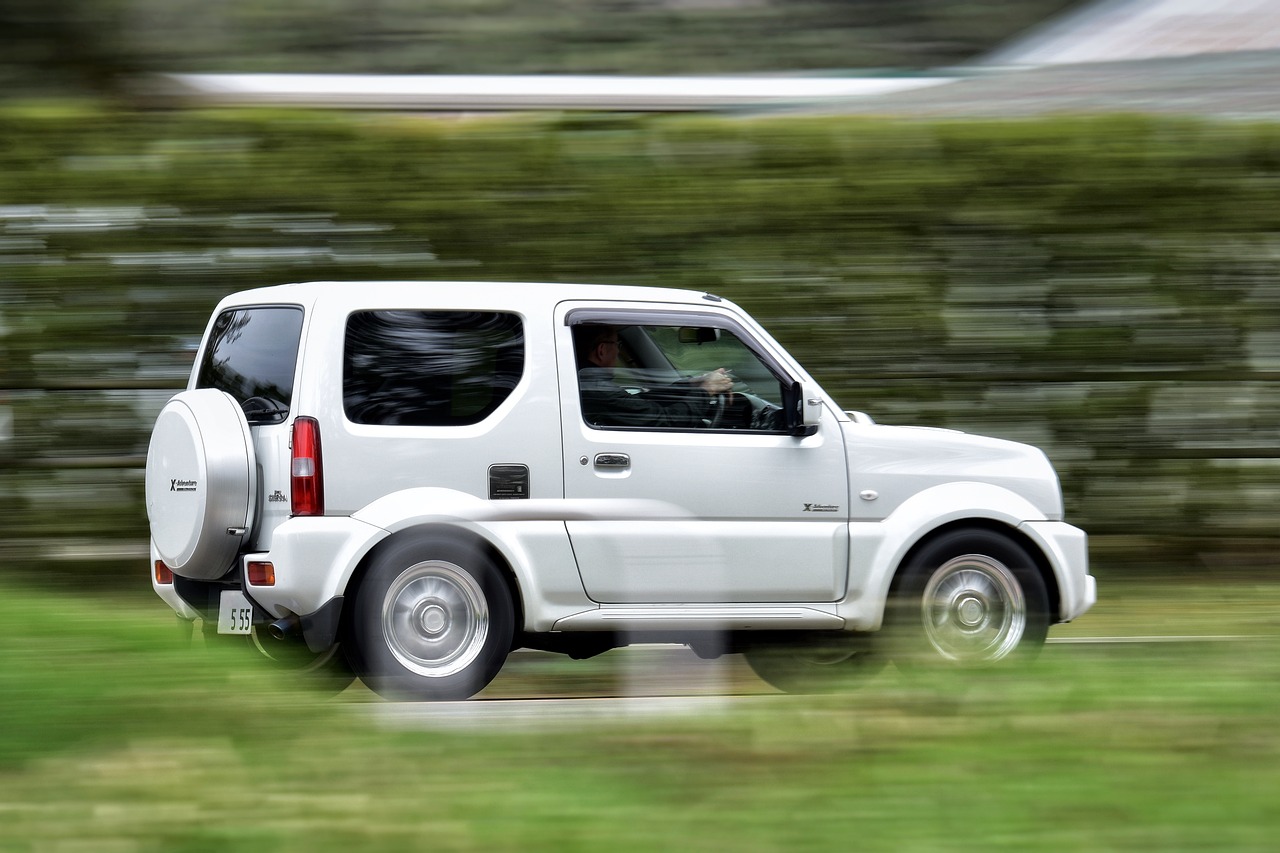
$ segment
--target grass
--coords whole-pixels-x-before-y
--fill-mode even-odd
[[[1280,585],[1132,582],[1107,585],[1097,612],[1052,634],[1251,633],[1251,641],[1107,646],[1050,645],[1032,671],[908,679],[889,669],[849,696],[778,696],[744,675],[738,663],[704,663],[652,652],[616,652],[585,662],[517,655],[488,695],[583,694],[595,688],[679,689],[694,682],[758,695],[694,703],[689,714],[549,717],[533,723],[510,702],[474,702],[479,719],[447,726],[431,713],[406,726],[358,686],[332,701],[278,681],[228,649],[182,648],[162,604],[144,599],[83,599],[6,586],[0,597],[0,850],[206,851],[269,846],[277,850],[788,850],[1270,850],[1280,823],[1273,805],[1280,788],[1280,734],[1276,730],[1280,648],[1274,630]]]

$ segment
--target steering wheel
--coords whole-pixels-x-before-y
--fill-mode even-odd
[[[761,401],[761,405],[753,410],[751,420],[751,428],[755,430],[775,430],[781,428],[781,408],[767,402]]]
[[[718,428],[724,418],[727,409],[729,405],[729,395],[724,393],[713,395],[711,405],[714,406],[714,412],[706,429],[714,429]]]

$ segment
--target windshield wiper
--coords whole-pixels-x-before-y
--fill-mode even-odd
[[[278,423],[283,421],[289,410],[287,405],[279,401],[261,396],[255,396],[247,398],[240,404],[248,421],[261,423],[265,422]]]

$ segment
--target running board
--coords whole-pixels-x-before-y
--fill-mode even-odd
[[[829,610],[821,610],[814,606],[776,606],[752,604],[700,604],[696,605],[649,604],[645,605],[602,605],[597,609],[576,614],[556,621],[552,631],[688,630],[839,630],[845,627],[845,620]]]

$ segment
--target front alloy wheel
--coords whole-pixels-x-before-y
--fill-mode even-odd
[[[894,661],[909,666],[945,663],[961,666],[983,666],[1018,657],[1032,657],[1044,643],[1049,625],[1048,595],[1042,575],[1028,552],[1011,538],[993,530],[963,529],[950,531],[925,544],[904,567],[886,620]]]
[[[925,636],[933,648],[946,659],[959,661],[976,660],[996,661],[1002,659],[1015,650],[1025,634],[1027,625],[1027,601],[1018,580],[1006,565],[987,555],[970,554],[954,558],[937,569],[929,579],[921,597],[921,615]]]

